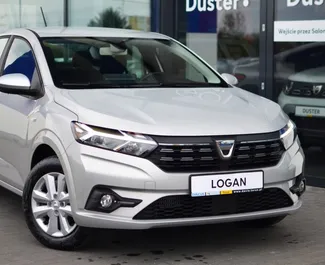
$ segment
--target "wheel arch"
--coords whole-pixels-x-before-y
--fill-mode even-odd
[[[40,144],[35,150],[32,156],[31,162],[30,165],[30,170],[31,170],[40,162],[46,158],[54,156],[58,156],[51,146],[50,146],[46,144]]]
[[[39,162],[47,157],[52,156],[57,156],[61,163],[65,163],[62,160],[62,154],[66,153],[65,152],[65,149],[62,142],[60,140],[58,136],[53,132],[49,130],[44,130],[37,134],[37,135],[34,139],[31,149],[29,163],[30,166],[29,170],[30,170]],[[44,151],[48,153],[43,154],[40,152]]]
[[[72,195],[71,202],[72,207],[74,208],[75,202],[75,189],[74,184],[72,180],[72,173],[68,157],[66,153],[66,148],[55,133],[49,130],[43,130],[35,137],[32,145],[31,146],[29,164],[29,173],[35,165],[42,160],[52,156],[56,156],[58,158],[63,169],[63,171],[66,176],[67,182],[71,195]],[[24,182],[26,183],[26,179]]]

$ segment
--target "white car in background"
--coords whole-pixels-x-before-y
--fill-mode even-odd
[[[299,135],[304,147],[308,147],[312,145],[325,145],[325,65],[325,42],[314,43],[304,44],[279,53],[274,56],[275,63],[274,84],[274,90],[273,92],[274,98],[296,124],[298,129]],[[259,75],[260,63],[258,59],[254,61],[247,61],[236,65],[232,71],[239,81],[238,86],[248,91],[258,94],[260,89],[260,80]]]
[[[288,79],[288,81],[279,95],[278,102],[283,109],[296,123],[299,129],[301,139],[305,146],[316,145],[325,145],[325,76],[325,67],[320,67],[316,68],[310,69],[291,75]]]

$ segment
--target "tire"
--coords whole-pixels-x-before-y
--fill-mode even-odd
[[[59,160],[57,157],[50,157],[41,161],[32,169],[24,187],[23,194],[23,209],[26,222],[32,234],[40,243],[49,248],[59,250],[73,250],[81,247],[86,243],[89,233],[89,229],[77,225],[70,214],[71,212],[71,208],[67,186],[63,170]],[[60,185],[61,188],[65,185],[66,193],[60,192],[62,194],[62,202],[59,202],[59,207],[56,203],[59,201],[59,180],[58,180],[61,175],[60,182],[65,184]],[[37,210],[41,205],[51,210],[46,210],[46,215],[44,210],[38,217],[40,218],[33,217],[39,214]],[[56,187],[58,194],[49,192],[46,186]],[[42,180],[46,188],[44,192],[44,186],[42,186],[42,191],[36,190],[36,188],[41,186]],[[58,172],[57,179],[50,174],[50,173]],[[39,192],[43,197],[37,197],[34,192]],[[66,202],[63,202],[63,194],[67,195]],[[36,201],[43,199],[46,194],[46,199],[40,203]],[[56,201],[51,201],[49,197],[56,198]],[[57,183],[55,186],[46,183]],[[46,230],[46,222],[48,222],[48,227]],[[51,177],[51,180],[45,181]],[[56,230],[52,230],[54,226]],[[66,210],[67,214],[62,209]],[[58,182],[51,182],[55,180]],[[70,233],[67,232],[71,229]],[[60,228],[63,232],[60,232]]]
[[[266,228],[271,227],[279,223],[287,217],[285,216],[276,216],[278,217],[273,217],[269,218],[259,219],[247,221],[241,222],[240,225],[244,227],[251,228]]]

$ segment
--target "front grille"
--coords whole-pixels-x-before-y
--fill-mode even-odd
[[[164,171],[173,173],[190,172],[212,172],[230,170],[242,170],[276,166],[280,160],[283,154],[284,150],[283,144],[279,138],[279,133],[269,135],[243,136],[235,137],[235,148],[234,153],[231,159],[227,161],[221,159],[217,151],[216,139],[213,137],[188,137],[182,138],[172,137],[156,139],[160,143],[157,149],[147,157],[152,162]]]
[[[169,196],[161,198],[151,204],[135,216],[134,219],[139,220],[173,219],[178,218],[184,218],[207,217],[254,212],[283,208],[292,206],[293,202],[287,194],[283,190],[276,188],[272,188],[270,189],[266,189],[260,192],[246,193],[241,193],[229,195],[224,195],[204,197],[192,197],[188,195]]]
[[[325,98],[325,84],[316,83],[296,82],[292,82],[291,84],[292,86],[290,91],[289,94],[293,96],[302,97],[321,98]]]

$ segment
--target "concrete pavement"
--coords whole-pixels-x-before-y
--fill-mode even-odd
[[[286,219],[276,227],[262,230],[242,229],[234,225],[221,225],[141,231],[94,231],[93,241],[89,248],[75,252],[60,252],[47,249],[37,243],[31,235],[25,225],[21,208],[20,198],[0,188],[0,265],[25,265],[29,264],[46,265],[85,265],[101,264],[110,265],[122,265],[155,264],[159,265],[174,264],[184,265],[199,264],[218,264],[271,265],[301,264],[316,265],[325,264],[325,189],[309,188],[305,196],[305,204],[299,213]]]

